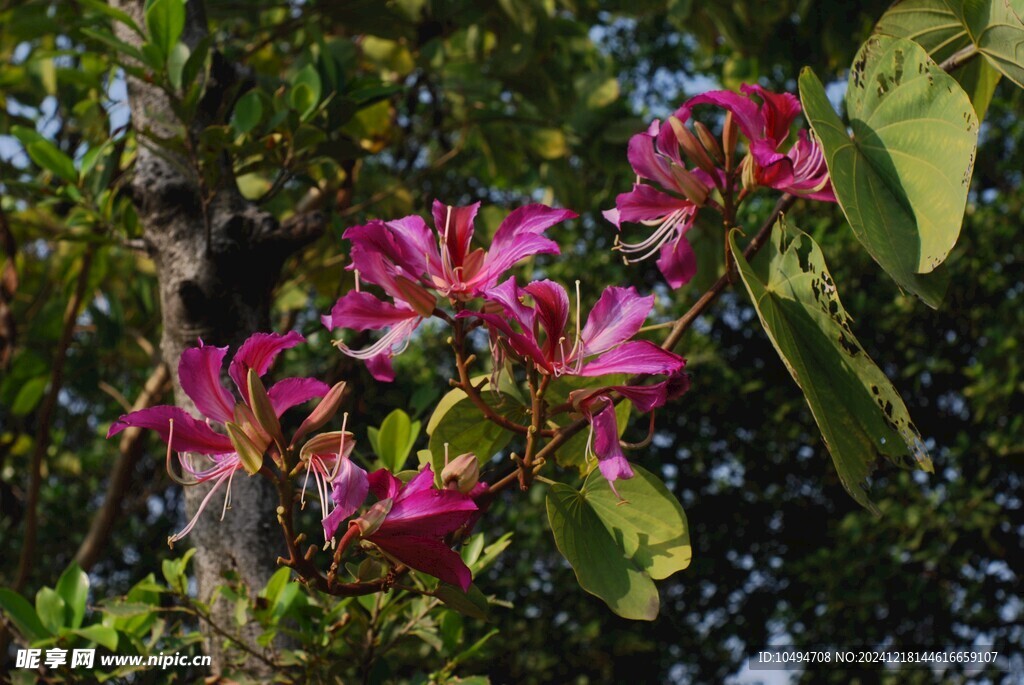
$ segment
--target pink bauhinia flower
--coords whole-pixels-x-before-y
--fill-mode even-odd
[[[835,201],[821,147],[803,129],[797,134],[796,141],[787,147],[792,125],[801,110],[799,100],[790,93],[775,94],[757,85],[743,85],[741,94],[730,91],[710,91],[686,101],[665,123],[655,120],[647,130],[632,137],[628,146],[628,159],[638,179],[632,190],[617,197],[615,208],[605,211],[603,215],[620,229],[622,222],[639,223],[655,228],[646,239],[635,243],[619,242],[616,248],[625,254],[627,263],[640,261],[660,252],[657,264],[670,286],[677,288],[690,281],[696,272],[696,257],[686,237],[709,193],[716,188],[724,192],[733,180],[717,167],[707,152],[685,126],[695,106],[710,104],[727,110],[748,140],[750,154],[743,160],[743,180],[746,187],[764,186],[814,200]],[[696,160],[699,168],[686,169],[686,157]]]
[[[641,297],[634,288],[607,287],[581,327],[579,304],[574,332],[567,329],[569,321],[569,299],[563,287],[550,281],[536,281],[520,289],[512,278],[488,292],[488,300],[501,306],[501,314],[464,312],[459,316],[475,316],[485,321],[492,333],[492,343],[506,345],[510,351],[543,373],[556,376],[573,375],[592,377],[623,373],[667,376],[667,380],[648,386],[604,386],[572,394],[574,403],[591,424],[591,438],[588,442],[588,457],[592,446],[602,473],[611,484],[618,478],[631,478],[633,473],[620,447],[611,393],[616,392],[634,401],[639,411],[648,411],[685,392],[688,381],[682,372],[685,362],[683,358],[648,341],[630,339],[639,332],[654,303],[654,296]],[[528,294],[533,300],[532,308],[523,302]]]
[[[429,464],[405,485],[384,468],[369,474],[369,488],[385,507],[375,506],[377,511],[383,513],[383,521],[378,517],[362,536],[392,558],[412,568],[428,574],[467,591],[472,581],[472,574],[460,557],[444,539],[470,522],[478,509],[471,496],[456,489],[441,490],[435,487],[433,472]],[[360,521],[349,525],[359,525]]]
[[[329,329],[388,330],[376,343],[362,350],[354,350],[338,342],[339,347],[345,354],[365,361],[374,378],[385,381],[394,380],[390,359],[403,350],[413,332],[424,319],[433,315],[438,295],[459,302],[476,297],[496,284],[507,270],[526,257],[539,254],[559,254],[558,244],[542,234],[551,226],[577,216],[574,212],[533,204],[516,209],[501,223],[488,250],[472,247],[475,219],[480,203],[464,207],[447,206],[435,200],[433,207],[434,232],[419,215],[386,222],[378,220],[348,229],[343,236],[352,243],[350,268],[364,281],[381,287],[393,302],[387,302],[357,289],[344,295],[322,321]]]
[[[209,481],[214,483],[195,515],[182,531],[168,539],[171,543],[184,537],[193,527],[215,491],[226,483],[225,512],[230,499],[230,483],[236,471],[246,466],[231,438],[223,432],[230,425],[238,427],[243,435],[239,438],[262,453],[272,439],[254,417],[259,413],[250,395],[247,381],[251,370],[258,378],[266,374],[280,352],[298,345],[305,339],[295,331],[284,335],[273,333],[256,333],[246,340],[233,357],[229,367],[229,374],[242,398],[239,402],[221,382],[220,376],[228,348],[205,345],[200,339],[198,347],[185,350],[180,358],[178,372],[181,386],[206,421],[198,420],[182,408],[174,406],[156,406],[123,415],[111,425],[107,438],[112,437],[130,426],[155,430],[168,447],[168,471],[180,484],[191,485]],[[273,413],[278,417],[291,408],[312,399],[324,396],[330,390],[326,384],[312,378],[286,378],[271,386],[267,393]],[[210,464],[204,468],[194,465],[189,453],[203,455]],[[177,476],[171,466],[171,456],[176,452],[184,478]]]
[[[790,93],[772,93],[757,84],[741,86],[741,94],[730,91],[711,91],[689,99],[675,115],[683,122],[688,118],[693,107],[703,104],[712,104],[732,112],[738,126],[749,142],[750,154],[744,161],[745,181],[747,185],[760,185],[810,199],[832,202],[836,201],[820,145],[803,130],[798,133],[796,141],[784,152],[785,144],[790,137],[793,123],[802,110],[798,98]]]
[[[689,282],[696,272],[696,256],[686,236],[708,194],[715,186],[715,178],[700,169],[688,170],[679,152],[679,143],[673,127],[655,120],[647,131],[633,136],[628,144],[628,159],[638,179],[631,192],[620,194],[616,200],[616,207],[602,214],[620,230],[622,222],[639,223],[654,227],[654,231],[644,240],[634,243],[618,240],[617,249],[625,253],[627,263],[638,262],[659,253],[658,267],[670,285],[676,289]],[[642,179],[658,186],[642,183]]]
[[[638,332],[654,304],[654,296],[641,297],[634,288],[607,287],[581,327],[581,315],[578,302],[575,330],[569,330],[570,308],[569,296],[563,286],[548,280],[535,281],[522,288],[511,278],[486,293],[487,300],[501,307],[501,313],[463,311],[459,317],[476,317],[485,321],[491,331],[493,342],[504,341],[510,351],[533,365],[542,373],[556,376],[575,375],[591,377],[617,373],[640,374],[671,374],[685,363],[682,358],[648,341],[630,339]],[[524,303],[526,295],[533,299],[532,307]]]

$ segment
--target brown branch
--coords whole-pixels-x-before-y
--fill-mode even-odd
[[[527,433],[525,454],[519,470],[521,490],[529,489],[534,473],[533,467],[536,449],[536,441],[546,418],[546,403],[544,396],[552,377],[545,374],[538,384],[536,377],[537,373],[535,368],[529,370],[529,385],[531,393],[531,424]]]
[[[123,500],[129,489],[133,472],[143,452],[143,428],[131,427],[123,431],[118,447],[119,455],[111,471],[103,503],[92,519],[89,531],[79,547],[74,559],[86,572],[96,563],[110,539],[116,521],[121,512]],[[170,374],[167,365],[161,362],[153,371],[145,383],[142,391],[132,406],[130,411],[138,411],[154,405],[170,387]]]
[[[78,314],[86,295],[95,247],[90,245],[84,253],[74,292],[65,310],[62,328],[50,377],[49,388],[38,414],[38,428],[30,464],[29,485],[26,507],[25,533],[15,581],[12,588],[19,592],[28,580],[35,554],[39,520],[39,500],[42,481],[42,464],[51,441],[51,426],[63,380],[64,367]]]
[[[677,320],[670,333],[662,344],[663,349],[670,350],[674,348],[691,325],[726,288],[731,282],[731,274],[735,267],[735,260],[732,260],[729,271],[722,275],[697,301],[684,315]],[[744,258],[749,259],[759,250],[770,235],[773,227],[781,215],[789,209],[795,202],[797,198],[791,195],[784,194],[778,201],[770,216],[762,225],[757,233],[744,250]]]
[[[171,613],[176,612],[194,616],[204,622],[215,632],[243,651],[263,662],[273,669],[278,669],[279,665],[245,643],[243,639],[230,633],[215,621],[208,612],[189,607],[182,606],[180,607],[158,608],[154,611]],[[185,597],[185,599],[191,602],[191,598]]]
[[[963,48],[957,51],[937,66],[948,73],[950,73],[969,61],[979,54],[977,46],[972,42]]]

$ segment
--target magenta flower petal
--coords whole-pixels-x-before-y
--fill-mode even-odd
[[[381,300],[369,293],[358,291],[350,291],[337,300],[330,314],[321,318],[324,324],[328,329],[346,328],[357,330],[376,330],[388,327],[419,316],[414,310],[406,306],[394,304]]]
[[[394,499],[398,494],[402,486],[402,482],[393,475],[386,469],[381,468],[373,472],[368,475],[368,482],[370,490],[378,499]]]
[[[439,277],[443,272],[443,262],[435,235],[422,218],[416,215],[411,215],[401,219],[389,221],[387,225],[392,233],[397,251],[385,251],[383,257],[394,259],[398,267],[397,275],[403,274],[414,280],[421,279],[425,285],[431,285],[432,277]]]
[[[341,462],[338,466],[338,473],[332,484],[331,499],[335,506],[322,522],[327,540],[331,539],[342,522],[350,517],[363,503],[367,497],[369,489],[369,481],[367,473],[350,459],[344,456],[340,456]]]
[[[764,137],[765,123],[761,109],[755,102],[745,95],[729,91],[719,90],[707,92],[689,99],[683,106],[688,111],[699,104],[712,104],[732,112],[735,120],[740,129],[749,140],[753,141]]]
[[[466,311],[460,313],[456,318],[463,318],[474,317],[483,320],[491,328],[492,333],[497,332],[503,335],[510,347],[518,354],[523,357],[531,360],[540,367],[550,371],[551,367],[550,361],[538,344],[532,333],[522,333],[514,330],[509,322],[515,315],[506,310],[506,315],[470,312]],[[532,324],[528,326],[522,326],[524,330],[532,330]],[[532,323],[532,309],[529,319]]]
[[[410,480],[405,485],[402,492],[402,497],[433,488],[435,484],[435,479],[432,466],[428,463]]]
[[[660,374],[671,373],[680,369],[686,363],[683,358],[648,341],[631,341],[602,354],[582,366],[578,375],[590,377],[616,373],[639,374]]]
[[[472,573],[462,560],[461,556],[439,540],[417,536],[407,535],[394,536],[381,535],[379,531],[367,539],[379,546],[383,550],[407,566],[435,577],[444,582],[461,588],[464,592],[468,590],[472,582]]]
[[[522,301],[523,292],[516,282],[515,277],[510,277],[484,293],[485,298],[501,305],[508,316],[525,330],[532,329],[534,318],[534,309],[525,305]]]
[[[383,352],[365,360],[366,367],[371,376],[377,381],[389,383],[394,381],[396,377],[392,362],[392,354],[389,352]]]
[[[678,288],[692,280],[697,270],[696,255],[692,247],[684,235],[680,235],[676,240],[667,242],[661,247],[660,254],[657,264],[661,272],[671,287]]]
[[[609,389],[617,392],[631,401],[636,409],[641,412],[647,412],[664,405],[669,401],[676,399],[689,390],[690,384],[689,376],[680,371],[672,374],[665,380],[654,384],[643,386],[613,386]]]
[[[178,368],[179,378],[182,388],[203,415],[221,423],[233,421],[235,400],[221,382],[220,375],[228,348],[205,345],[199,339],[199,347],[186,349],[181,355]]]
[[[410,310],[406,310],[412,314],[407,318],[400,320],[394,325],[379,339],[369,346],[360,350],[355,350],[338,340],[334,344],[345,354],[351,357],[363,360],[371,374],[379,381],[388,382],[394,380],[394,372],[391,362],[391,358],[405,347],[410,337],[419,325],[423,319]]]
[[[635,184],[631,192],[619,194],[616,199],[616,206],[619,221],[633,223],[659,220],[676,211],[684,211],[695,212],[697,208],[695,204],[689,200],[677,198],[661,192],[649,185]]]
[[[461,527],[477,509],[476,504],[467,496],[456,490],[439,490],[433,487],[431,479],[431,488],[412,492],[402,491],[394,501],[392,508],[378,532],[389,535],[420,535],[440,538]]]
[[[480,274],[473,280],[477,294],[495,285],[508,269],[524,258],[538,254],[560,254],[559,246],[554,241],[541,235],[547,229],[563,221],[576,218],[577,214],[569,210],[557,209],[538,204],[531,204],[514,210],[499,226],[483,263]]]
[[[634,336],[639,330],[654,305],[655,296],[641,297],[634,287],[607,287],[590,313],[582,330],[581,338],[583,350],[580,356],[589,356],[602,353]]]
[[[763,135],[769,137],[778,144],[785,140],[789,135],[791,126],[802,110],[799,99],[791,93],[773,93],[756,84],[751,85],[745,84],[740,89],[746,95],[756,94],[762,101],[760,110],[764,124]],[[758,136],[748,136],[753,140]]]
[[[181,452],[195,452],[208,455],[228,454],[235,451],[229,438],[212,430],[207,424],[196,419],[182,408],[173,406],[156,406],[124,415],[112,424],[107,436],[109,438],[119,433],[130,426],[155,430],[164,442],[168,442],[170,435],[170,421],[174,420],[174,429],[172,451]]]
[[[474,231],[474,221],[480,206],[479,202],[465,207],[449,206],[435,199],[432,208],[432,212],[437,232],[447,245],[453,264],[461,265],[470,251],[470,244]]]
[[[248,403],[249,399],[247,383],[247,377],[249,369],[255,370],[257,375],[261,377],[267,373],[281,351],[292,348],[305,341],[304,337],[296,331],[291,331],[286,334],[268,333],[255,333],[246,340],[235,354],[229,367],[229,375],[235,383],[242,396]]]
[[[671,170],[671,166],[668,160],[658,154],[656,146],[656,139],[647,133],[640,133],[631,137],[627,147],[627,158],[635,173],[642,178],[653,181],[664,187],[673,189],[677,188],[677,182]]]
[[[619,210],[615,207],[601,212],[603,217],[618,228],[621,228],[621,220]]]
[[[605,407],[590,418],[593,429],[593,450],[598,459],[598,466],[603,476],[612,484],[618,479],[626,479],[633,478],[634,474],[620,444],[614,404],[607,402]]]
[[[289,409],[313,399],[321,398],[329,392],[330,387],[321,381],[311,378],[293,378],[285,378],[271,386],[268,390],[268,396],[275,411],[279,417]]]
[[[554,349],[562,335],[569,318],[569,299],[564,287],[559,284],[549,280],[531,282],[523,290],[532,296],[535,302],[535,310],[541,326],[547,335],[546,347]]]
[[[775,152],[769,143],[763,142],[752,147],[752,154],[757,166],[756,172],[758,183],[792,194],[817,200],[836,202],[823,152],[818,143],[808,137],[807,131],[801,130],[797,141],[785,155]]]
[[[349,228],[342,236],[352,243],[350,269],[358,270],[363,280],[381,286],[390,296],[401,299],[402,293],[396,282],[397,277],[402,276],[418,282],[424,274],[441,273],[441,262],[437,245],[423,219],[415,215],[388,222],[375,220],[365,225]]]

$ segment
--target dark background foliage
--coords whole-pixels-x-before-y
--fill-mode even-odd
[[[494,613],[500,634],[470,668],[498,682],[719,682],[740,670],[749,654],[773,638],[800,645],[922,647],[990,643],[1022,665],[1022,458],[1024,451],[1021,279],[1021,93],[1005,83],[999,87],[984,126],[963,234],[948,264],[952,282],[944,306],[935,312],[899,292],[860,248],[835,207],[799,203],[788,218],[821,243],[859,339],[900,390],[936,462],[934,476],[882,468],[873,479],[872,494],[884,514],[876,519],[846,496],[802,397],[767,341],[742,290],[732,289],[695,325],[681,346],[693,376],[692,392],[660,413],[654,446],[634,458],[664,477],[686,508],[695,552],[692,567],[662,583],[662,615],[651,624],[622,621],[579,588],[547,531],[541,490],[505,495],[486,520],[488,530],[515,530],[514,544],[479,585],[513,604]],[[592,299],[606,283],[633,283],[659,293],[659,316],[677,317],[718,273],[722,229],[708,218],[696,228],[703,270],[695,283],[674,293],[665,290],[651,262],[626,269],[609,249],[615,232],[599,215],[632,180],[624,150],[628,136],[700,90],[752,81],[791,91],[802,65],[837,83],[886,3],[760,2],[544,2],[540,0],[275,3],[210,0],[205,6],[218,51],[249,69],[250,82],[269,98],[311,63],[335,97],[308,126],[266,122],[230,151],[245,164],[246,193],[283,218],[314,196],[331,222],[326,235],[287,265],[276,292],[275,326],[299,328],[313,344],[289,357],[290,368],[349,380],[355,390],[350,406],[359,440],[396,405],[422,414],[447,387],[444,339],[428,331],[398,360],[398,382],[382,387],[330,348],[316,318],[350,285],[341,231],[366,219],[426,211],[435,196],[449,203],[483,200],[482,229],[493,231],[507,208],[532,199],[575,208],[582,218],[554,231],[565,256],[540,259],[525,269],[567,282],[579,278]],[[153,265],[134,247],[141,234],[123,193],[128,168],[115,164],[86,200],[69,197],[6,136],[0,139],[4,254],[18,276],[0,306],[0,585],[13,582],[22,538],[28,470],[67,304],[87,248],[97,245],[85,304],[75,327],[45,457],[38,549],[27,588],[50,582],[71,561],[101,503],[117,445],[103,439],[107,426],[138,394],[157,360],[158,306]],[[3,5],[0,19],[0,135],[19,125],[39,129],[69,155],[79,155],[111,138],[129,149],[123,83],[111,50],[85,30],[106,21],[89,3],[33,1]],[[96,595],[122,592],[168,556],[164,540],[180,522],[180,490],[163,475],[162,445],[152,439],[134,466],[119,518],[92,571]],[[884,674],[831,671],[803,674],[806,682],[880,682]],[[897,682],[957,681],[917,670],[899,674]],[[767,198],[748,206],[748,227],[771,209]]]

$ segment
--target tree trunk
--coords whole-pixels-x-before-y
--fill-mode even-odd
[[[128,83],[132,125],[139,145],[131,191],[158,274],[163,328],[160,350],[174,377],[177,404],[193,412],[195,407],[179,386],[176,371],[181,352],[201,339],[210,344],[238,346],[252,332],[268,330],[271,295],[285,259],[322,232],[324,219],[318,214],[303,216],[283,224],[239,194],[228,159],[218,163],[216,187],[212,189],[195,162],[158,148],[148,133],[162,138],[182,134],[186,127],[194,134],[228,116],[241,89],[239,73],[218,54],[213,54],[206,90],[194,122],[178,123],[162,90],[132,77]],[[265,479],[238,474],[231,485],[231,508],[220,522],[216,505],[210,507],[188,536],[197,550],[194,567],[200,599],[208,599],[215,587],[231,579],[242,583],[253,596],[275,570],[275,559],[284,550],[275,521],[276,495]],[[214,673],[224,672],[233,661],[242,661],[242,670],[255,677],[266,675],[266,664],[226,647],[219,637],[206,633],[207,652],[212,658]],[[188,2],[183,41],[193,48],[207,31],[203,6],[194,0]],[[186,513],[191,518],[208,489],[205,485],[185,488]],[[213,608],[215,622],[230,630],[234,625],[231,605],[221,600]],[[143,0],[111,0],[143,26]],[[256,649],[257,626],[242,627],[240,637]],[[124,41],[138,46],[140,38],[121,25],[117,34]]]

